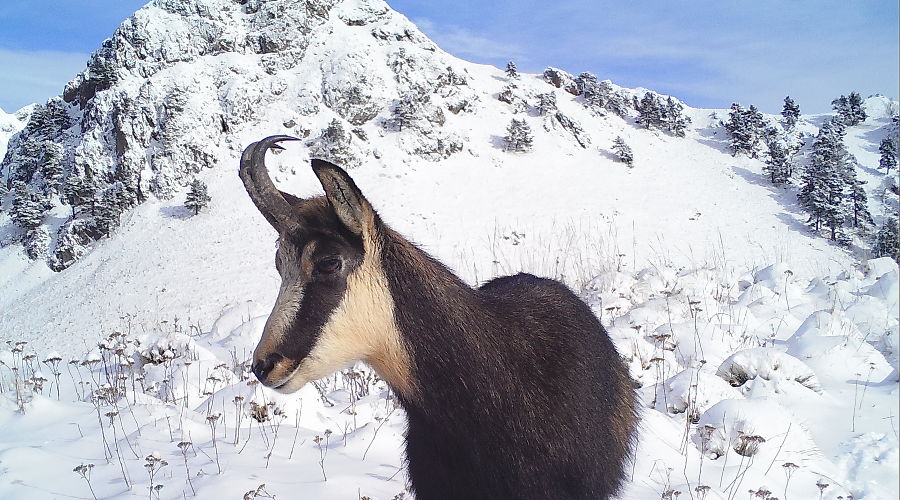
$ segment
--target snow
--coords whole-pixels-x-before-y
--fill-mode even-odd
[[[895,409],[898,396],[897,362],[888,345],[875,340],[897,330],[897,313],[887,318],[884,328],[861,339],[860,324],[843,311],[884,303],[867,290],[897,270],[883,273],[875,265],[871,271],[808,280],[792,277],[792,284],[802,290],[789,301],[774,300],[768,308],[751,313],[755,302],[741,302],[738,290],[744,273],[725,274],[713,269],[648,268],[632,274],[612,270],[597,276],[584,295],[595,310],[604,311],[611,335],[640,385],[641,423],[637,457],[622,499],[652,499],[673,491],[698,493],[697,487],[709,487],[707,498],[724,498],[742,491],[768,490],[790,498],[815,498],[824,483],[823,498],[893,499],[899,491]],[[257,302],[244,300],[222,310],[208,329],[189,322],[161,319],[150,329],[127,317],[94,348],[51,351],[43,344],[8,345],[1,353],[0,425],[7,429],[0,451],[9,481],[0,486],[0,497],[45,498],[67,490],[88,496],[87,482],[71,470],[81,464],[92,464],[91,485],[99,497],[115,498],[148,491],[147,456],[166,461],[153,484],[164,484],[159,498],[214,497],[255,490],[263,483],[270,494],[290,496],[298,487],[314,498],[344,498],[354,494],[389,499],[405,490],[402,455],[403,413],[385,385],[363,364],[309,385],[294,395],[279,395],[261,387],[249,374],[248,361],[269,311]],[[772,319],[809,309],[818,309],[790,327],[789,335],[771,336]],[[778,297],[782,281],[760,279],[756,285]],[[53,357],[62,352],[58,380],[51,366],[36,361]],[[608,292],[619,296],[615,308],[606,309]],[[17,376],[25,411],[18,410]],[[39,390],[33,383],[41,372],[46,380]],[[835,303],[836,290],[853,289]],[[802,357],[811,347],[818,349],[812,357]],[[40,459],[42,473],[30,465]],[[774,276],[786,275],[775,266]]]
[[[8,139],[22,129],[26,124],[30,114],[31,106],[28,106],[12,114],[8,114],[0,107],[0,160],[6,155]]]
[[[262,496],[391,499],[406,489],[402,451],[405,418],[384,383],[362,364],[286,396],[261,388],[246,366],[278,290],[273,260],[276,236],[251,204],[235,172],[241,148],[267,134],[288,133],[309,139],[267,159],[278,186],[302,197],[321,192],[307,165],[314,139],[335,118],[350,135],[350,150],[359,163],[350,173],[386,222],[446,263],[472,284],[520,269],[565,280],[600,316],[639,385],[642,414],[637,456],[622,499],[693,498],[709,486],[705,498],[736,498],[764,488],[781,498],[802,498],[826,498],[894,499],[900,494],[897,432],[900,272],[889,257],[859,262],[859,256],[808,232],[792,192],[768,185],[759,160],[731,156],[718,122],[728,111],[684,108],[693,121],[684,140],[639,128],[631,117],[599,115],[539,75],[521,74],[515,92],[526,104],[522,112],[496,98],[509,82],[501,70],[458,60],[437,48],[408,21],[379,1],[343,1],[324,20],[302,20],[305,31],[287,36],[293,13],[260,27],[261,18],[228,2],[159,0],[145,7],[123,26],[144,37],[144,45],[124,45],[119,87],[96,95],[85,118],[90,128],[74,147],[100,172],[126,160],[158,194],[127,213],[112,237],[89,244],[79,260],[60,274],[24,257],[19,244],[0,244],[0,497],[29,499],[67,496],[117,498],[151,493],[161,498]],[[882,96],[866,99],[869,120],[848,130],[846,145],[859,161],[867,189],[880,189],[877,147],[898,104]],[[387,125],[392,104],[418,85],[431,89],[428,116],[402,132]],[[123,161],[113,155],[112,112],[129,99],[157,125],[134,119]],[[538,93],[554,92],[558,108],[591,138],[587,147],[532,109]],[[526,119],[534,134],[534,149],[527,153],[506,153],[498,143],[511,119]],[[195,176],[207,183],[212,202],[195,217],[182,207],[185,186]],[[458,138],[463,150],[437,161],[415,151],[433,147],[438,139]],[[896,196],[872,191],[868,202],[877,220],[895,210]],[[633,170],[615,161],[609,150],[618,135],[635,151]],[[256,28],[283,51],[279,57],[256,52],[248,35]],[[26,110],[0,117],[0,134],[14,134],[28,120]],[[467,85],[435,86],[449,65]],[[17,232],[0,212],[0,242],[13,242]],[[803,116],[797,128],[811,135],[825,117]],[[167,461],[151,484],[146,457]],[[68,218],[68,206],[56,205],[50,225]],[[358,100],[336,90],[358,83]],[[280,2],[249,2],[247,8],[277,8]],[[215,49],[214,40],[231,41],[235,50]],[[467,101],[470,111],[451,112],[448,106]],[[72,469],[89,463],[88,482]],[[45,360],[59,355],[58,374]],[[614,88],[631,96],[647,91]],[[165,147],[154,134],[173,138]]]

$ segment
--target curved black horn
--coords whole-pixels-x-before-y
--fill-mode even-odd
[[[300,139],[284,135],[275,135],[263,139],[248,146],[244,151],[241,158],[239,174],[248,193],[256,206],[273,227],[280,232],[290,231],[301,225],[301,220],[295,208],[291,206],[269,177],[264,161],[265,155],[270,148],[280,148],[277,142]]]

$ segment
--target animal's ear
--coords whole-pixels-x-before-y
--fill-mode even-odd
[[[350,176],[341,168],[329,162],[319,159],[311,159],[312,167],[325,191],[326,197],[333,210],[345,227],[353,233],[368,239],[374,235],[377,229],[377,217],[372,207],[363,195]]]

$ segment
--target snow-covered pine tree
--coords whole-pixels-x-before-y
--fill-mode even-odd
[[[845,95],[841,95],[841,96],[835,99],[831,102],[833,110],[835,111],[837,115],[843,119],[845,116],[849,114],[849,103],[847,98]]]
[[[13,151],[13,161],[16,165],[15,169],[9,172],[10,181],[21,181],[27,183],[31,182],[40,165],[43,154],[43,145],[41,140],[37,138],[37,135],[29,135],[26,133],[19,148]],[[11,156],[9,151],[6,159],[9,160]]]
[[[625,97],[616,91],[608,80],[598,81],[597,77],[589,72],[584,72],[574,79],[576,87],[577,94],[583,97],[586,106],[596,111],[606,110],[614,113],[620,116],[627,116],[629,104]]]
[[[663,124],[663,107],[657,95],[652,92],[647,92],[640,100],[636,107],[639,114],[635,122],[642,124],[648,129],[661,128]]]
[[[53,139],[57,139],[56,135],[70,127],[71,123],[67,108],[68,104],[58,97],[54,97],[47,101],[46,107],[47,109],[47,121],[53,129]]]
[[[519,76],[516,65],[512,60],[507,63],[506,72],[507,76],[511,79],[518,79]]]
[[[317,157],[330,161],[345,168],[352,168],[358,166],[361,162],[354,154],[351,149],[351,145],[352,137],[345,129],[341,121],[335,118],[329,124],[311,146],[311,153]]]
[[[724,128],[730,137],[730,144],[733,156],[740,154],[751,154],[754,150],[754,135],[747,117],[746,111],[739,103],[732,103],[731,110],[728,121],[723,123]]]
[[[840,120],[846,126],[853,126],[865,121],[867,115],[864,109],[863,101],[859,93],[855,92],[851,92],[849,97],[842,95],[832,101],[832,106]]]
[[[393,111],[393,119],[394,123],[400,131],[409,126],[415,121],[418,107],[417,106],[417,97],[411,94],[407,94],[400,99]]]
[[[119,204],[119,197],[118,190],[112,186],[108,186],[102,193],[96,203],[94,220],[99,230],[108,237],[113,229],[118,226],[122,210]]]
[[[773,137],[766,141],[768,153],[765,163],[764,171],[768,174],[772,184],[779,186],[789,184],[790,180],[791,167],[788,150],[777,138]]]
[[[611,82],[608,80],[604,80],[598,83],[598,90],[605,99],[604,108],[622,117],[627,116],[629,105],[627,99],[613,88]]]
[[[506,151],[526,152],[532,149],[533,141],[533,136],[530,128],[525,119],[519,120],[513,118],[507,128],[507,134],[504,138],[505,148]]]
[[[735,102],[731,107],[729,118],[723,125],[730,137],[730,144],[734,156],[741,154],[747,154],[754,158],[758,157],[758,145],[760,138],[764,135],[765,125],[765,120],[756,107],[752,105],[745,109]]]
[[[868,199],[864,187],[866,181],[860,180],[856,174],[855,169],[851,164],[847,170],[851,173],[847,177],[846,205],[845,209],[847,222],[852,227],[867,232],[874,222],[872,217],[868,209]]]
[[[586,105],[596,111],[604,109],[606,104],[606,97],[603,92],[595,75],[589,72],[582,72],[576,79],[576,83],[580,95],[584,98]]]
[[[548,92],[546,93],[542,93],[538,95],[538,102],[537,109],[541,115],[551,115],[557,111],[557,103],[555,94],[552,92]]]
[[[441,75],[439,79],[443,84],[448,85],[458,86],[463,85],[467,85],[467,80],[465,75],[460,74],[455,71],[452,66],[447,66],[446,71]]]
[[[757,140],[762,136],[766,128],[766,122],[761,112],[752,104],[747,108],[748,120],[756,136]]]
[[[589,72],[583,72],[574,79],[576,87],[577,95],[583,96],[587,93],[590,93],[597,84],[598,81],[596,76]]]
[[[45,214],[48,208],[47,200],[43,199],[40,194],[33,191],[23,181],[15,181],[12,186],[13,197],[9,214],[14,223],[26,231],[35,229],[41,225]]]
[[[29,136],[42,135],[46,129],[48,129],[50,124],[49,117],[46,106],[42,104],[36,104],[33,109],[28,121],[24,128],[25,133]]]
[[[818,231],[823,227],[830,228],[830,240],[838,240],[839,230],[844,221],[844,209],[842,211],[848,155],[842,143],[841,129],[835,121],[829,121],[822,126],[814,143],[810,163],[805,170],[798,199],[803,207],[810,215],[809,222],[814,230]]]
[[[885,170],[885,175],[888,175],[892,169],[896,169],[898,165],[898,153],[894,144],[890,137],[885,137],[880,144],[879,151],[881,155],[879,166]]]
[[[884,222],[875,235],[872,250],[873,257],[891,257],[900,264],[900,227],[898,227],[898,219],[893,217],[888,217]]]
[[[195,215],[199,213],[200,210],[206,207],[211,200],[210,196],[208,194],[207,185],[197,178],[191,184],[190,188],[186,196],[185,207],[193,211]]]
[[[784,105],[781,114],[783,117],[783,123],[785,130],[789,131],[794,128],[800,116],[800,108],[790,96],[786,96],[784,99]]]
[[[74,219],[76,215],[76,207],[91,205],[93,211],[95,200],[95,190],[91,183],[86,180],[75,172],[73,172],[66,177],[63,189],[63,199],[72,207],[72,218]]]
[[[853,126],[863,122],[868,118],[867,113],[865,112],[863,100],[858,92],[851,92],[848,98],[849,109],[850,113],[849,117],[850,121],[846,123],[849,126]]]
[[[634,164],[634,161],[632,149],[628,145],[621,136],[617,136],[613,143],[613,147],[612,148],[619,161],[625,163],[629,168],[633,168]]]
[[[38,168],[46,184],[46,189],[58,191],[59,187],[59,182],[63,172],[62,163],[63,148],[55,142],[46,139],[43,143],[43,153],[39,162]]]
[[[521,96],[518,85],[514,82],[510,81],[504,87],[498,95],[498,100],[510,104],[514,113],[519,113],[525,111],[527,108],[527,104]]]
[[[666,103],[662,108],[665,128],[670,132],[677,137],[685,137],[685,131],[691,119],[683,114],[683,106],[671,97],[668,97]]]

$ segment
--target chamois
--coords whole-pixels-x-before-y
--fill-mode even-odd
[[[561,282],[523,274],[496,278],[474,290],[433,258],[387,226],[344,170],[324,160],[312,159],[312,168],[326,195],[303,200],[276,189],[265,168],[265,153],[279,142],[298,139],[287,136],[272,136],[250,145],[241,157],[240,176],[253,202],[280,236],[275,262],[282,281],[277,298],[253,357],[252,370],[263,384],[285,394],[362,359],[391,386],[408,417],[406,455],[410,485],[417,499],[605,499],[619,493],[631,454],[637,419],[633,386],[626,367],[604,329],[589,307]]]

